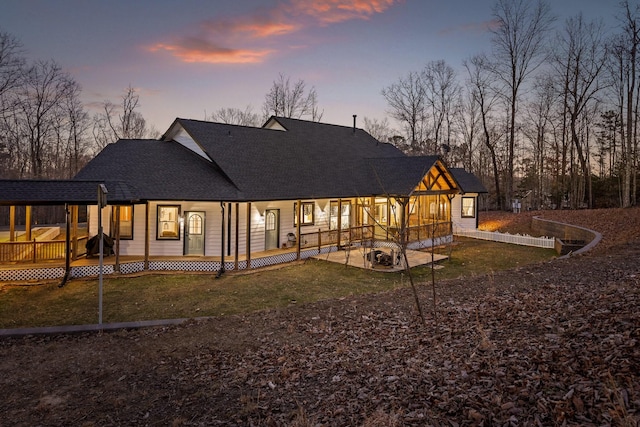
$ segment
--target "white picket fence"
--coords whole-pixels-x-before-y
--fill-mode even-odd
[[[514,234],[495,232],[484,231],[473,229],[462,229],[456,228],[454,231],[454,235],[498,242],[545,248],[554,248],[555,240],[554,238],[544,237],[534,237],[527,235]]]

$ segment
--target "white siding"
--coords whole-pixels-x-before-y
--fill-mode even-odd
[[[209,157],[191,137],[185,130],[181,128],[173,137],[173,139],[190,150],[210,161]]]
[[[478,212],[477,199],[478,193],[467,193],[463,195],[457,194],[451,201],[452,217],[453,229],[476,229],[476,224]],[[475,217],[471,218],[465,217],[464,219],[462,216],[462,197],[473,197],[475,200]]]
[[[149,256],[182,256],[184,252],[184,224],[181,220],[178,240],[169,240],[157,239],[157,205],[180,205],[180,213],[183,219],[188,211],[205,212],[205,256],[221,256],[221,240],[222,217],[220,202],[161,202],[155,201],[149,203],[150,215],[149,227],[150,245]],[[280,245],[286,242],[288,233],[296,233],[294,222],[294,201],[252,202],[250,211],[251,221],[251,249],[252,253],[264,251],[265,245],[264,212],[268,209],[278,209],[280,213],[280,230],[279,237]],[[231,203],[231,228],[227,222],[229,204],[225,202],[225,236],[224,253],[227,260],[234,259],[237,242],[239,256],[246,256],[247,222],[247,203]],[[143,256],[145,251],[146,204],[134,205],[133,240],[120,240],[120,254]],[[314,225],[301,226],[301,233],[311,233],[329,229],[329,219],[330,199],[315,200]],[[91,237],[97,234],[97,206],[90,206],[90,219],[89,228]],[[107,206],[103,211],[103,228],[105,233],[109,233],[111,206]],[[238,209],[238,221],[236,224],[236,209]],[[236,243],[236,227],[238,231],[238,240]]]

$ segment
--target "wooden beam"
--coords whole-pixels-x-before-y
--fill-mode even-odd
[[[10,207],[10,228],[9,241],[13,243],[16,239],[15,232],[15,220],[16,214],[15,210],[16,206],[12,205]]]
[[[71,214],[72,239],[72,260],[76,260],[78,257],[78,217],[79,205],[74,205],[70,208],[72,209]]]
[[[32,205],[31,207],[30,205],[25,207],[25,228],[26,240],[31,242],[32,238],[32,224],[31,226],[32,218]]]

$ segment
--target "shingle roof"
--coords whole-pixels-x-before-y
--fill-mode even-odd
[[[113,177],[131,184],[137,197],[142,200],[236,200],[239,196],[238,189],[222,175],[206,160],[174,141],[142,140],[121,140],[109,145],[78,173],[75,179],[101,179]]]
[[[125,204],[137,201],[134,191],[126,183],[118,181],[98,181],[40,180],[0,180],[0,205],[58,205],[67,203],[74,204],[96,204],[98,195],[98,184],[105,184],[108,190],[107,199],[110,203],[120,203]]]
[[[361,194],[385,194],[385,187],[375,175],[370,159],[379,158],[407,159],[404,154],[390,144],[381,143],[361,129],[318,123],[286,118],[275,118],[287,131],[216,124],[194,120],[178,119],[178,123],[200,144],[203,149],[242,191],[249,200],[272,200],[305,198],[346,197]],[[404,178],[410,189],[421,180],[405,173]],[[430,157],[427,161],[433,163]]]
[[[102,179],[113,177],[130,184],[139,200],[185,200],[240,201],[285,200],[399,194],[409,194],[437,161],[438,156],[407,157],[391,144],[381,143],[361,129],[278,117],[274,118],[285,130],[249,127],[177,118],[163,140],[122,140],[108,146],[77,175],[76,179]],[[183,128],[213,161],[204,158],[170,138]]]
[[[458,183],[460,188],[463,193],[488,193],[487,189],[484,186],[480,180],[473,174],[469,172],[462,168],[449,168],[449,170],[452,174]]]

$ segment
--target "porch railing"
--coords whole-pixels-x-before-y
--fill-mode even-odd
[[[407,242],[416,242],[434,238],[440,238],[452,234],[452,223],[448,221],[441,222],[437,222],[429,224],[425,224],[409,226],[407,230]],[[399,228],[393,226],[390,231],[394,237],[398,235]]]
[[[328,245],[347,245],[354,242],[360,242],[364,240],[369,240],[373,237],[374,227],[370,225],[362,225],[364,226],[352,227],[338,232],[338,230],[318,230],[317,232],[301,234],[301,248],[305,248],[320,247]]]
[[[65,259],[65,248],[66,244],[64,240],[38,241],[34,239],[33,241],[7,242],[0,243],[0,262],[32,262]],[[86,254],[86,249],[85,247],[87,236],[78,238],[78,252],[75,257]]]
[[[354,242],[358,242],[367,241],[372,239],[381,240],[391,240],[397,238],[399,230],[397,227],[382,227],[384,230],[384,235],[377,231],[375,226],[371,225],[363,225],[339,231],[335,230],[327,230],[301,234],[301,248],[306,248],[319,247],[329,245],[347,245]],[[435,238],[443,237],[451,234],[451,222],[439,222],[435,223],[408,227],[408,242],[415,242]]]

